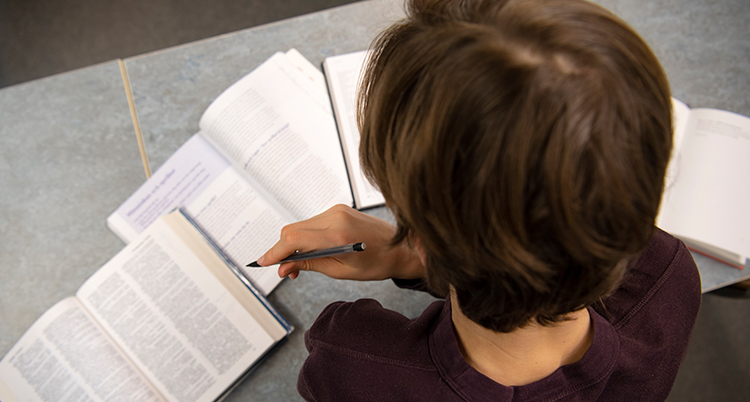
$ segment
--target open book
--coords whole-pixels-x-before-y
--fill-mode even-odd
[[[87,280],[73,296],[60,301],[43,314],[0,361],[0,398],[3,402],[20,401],[212,401],[220,399],[276,344],[293,330],[255,289],[243,279],[180,210],[159,219]]]
[[[679,100],[673,100],[674,130],[674,148],[667,174],[665,192],[656,225],[680,238],[693,250],[742,270],[750,253],[750,210],[747,206],[750,199],[750,126],[750,118],[726,111],[711,109],[691,109]]]
[[[326,58],[323,63],[323,67],[329,90],[338,129],[344,153],[346,157],[347,167],[356,204],[360,209],[384,204],[385,200],[380,192],[367,180],[362,171],[359,160],[359,151],[360,135],[357,122],[356,98],[364,64],[369,52],[365,50]]]
[[[157,218],[177,207],[183,208],[254,284],[266,296],[281,282],[275,267],[244,269],[244,265],[257,259],[278,240],[281,228],[286,224],[311,217],[339,203],[353,205],[353,199],[338,135],[322,73],[294,49],[284,53],[279,52],[227,89],[211,103],[200,119],[198,132],[182,146],[127,200],[107,218],[108,227],[128,244]]]

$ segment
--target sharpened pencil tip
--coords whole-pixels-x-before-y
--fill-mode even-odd
[[[261,267],[257,262],[257,261],[246,265],[246,267],[253,267],[257,268]]]

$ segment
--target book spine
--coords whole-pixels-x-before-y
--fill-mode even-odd
[[[229,258],[188,214],[180,208],[176,208],[185,219],[197,230],[210,246],[225,263],[227,266],[235,275],[251,292],[286,330],[288,336],[294,329],[283,317],[257,289],[239,269],[235,265]]]

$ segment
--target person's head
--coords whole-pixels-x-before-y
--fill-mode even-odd
[[[408,3],[407,18],[388,29],[373,43],[373,54],[367,64],[359,101],[362,164],[369,179],[380,188],[397,221],[396,243],[415,235],[426,253],[427,283],[434,291],[445,294],[452,285],[463,313],[481,326],[505,333],[535,320],[545,325],[563,319],[566,314],[589,305],[616,288],[625,271],[627,259],[644,247],[652,237],[671,146],[671,102],[667,79],[652,51],[630,27],[601,7],[581,0],[414,0]]]

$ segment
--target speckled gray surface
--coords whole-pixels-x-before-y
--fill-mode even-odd
[[[318,68],[325,57],[366,48],[376,33],[401,15],[400,8],[390,1],[357,3],[290,19],[126,60],[141,124],[152,167],[157,168],[185,141],[198,130],[198,122],[201,115],[215,97],[276,52],[296,48]]]
[[[4,355],[29,326],[47,309],[66,296],[72,296],[83,281],[124,246],[107,228],[104,219],[137,187],[144,177],[117,62],[112,62],[4,89],[0,93],[0,355]]]
[[[144,178],[116,63],[105,64],[0,90],[0,356],[4,354],[36,318],[57,301],[72,294],[85,279],[123,246],[105,227],[105,217],[132,193]],[[375,33],[400,15],[400,0],[377,0],[349,5],[126,60],[153,170],[197,130],[200,114],[220,92],[274,53],[295,47],[318,67],[325,57],[366,48]],[[674,96],[695,107],[714,107],[749,115],[750,32],[746,23],[750,18],[750,3],[746,0],[597,0],[631,24],[655,50],[670,78]],[[302,338],[305,330],[328,302],[370,297],[410,317],[417,316],[432,299],[425,295],[397,290],[390,282],[364,283],[332,280],[309,273],[293,281],[285,280],[269,299],[296,328],[295,333],[228,397],[228,401],[299,401],[295,387],[297,373],[306,356]],[[750,275],[750,267],[741,272],[696,256],[705,286]],[[747,389],[727,388],[721,400],[750,394]],[[747,373],[748,361],[740,359],[727,374]],[[704,378],[699,373],[677,383],[676,390],[688,390],[692,380]],[[670,400],[699,400],[688,391],[670,396]],[[736,355],[747,354],[741,343],[731,346],[739,351]],[[368,212],[389,218],[383,208]],[[739,339],[730,330],[721,339]],[[712,328],[723,324],[712,322]]]
[[[674,96],[692,107],[707,107],[723,109],[750,116],[750,99],[747,95],[750,88],[750,27],[747,23],[750,12],[750,2],[746,0],[661,0],[657,1],[635,0],[595,0],[600,4],[613,11],[635,28],[650,45],[661,62],[669,78]]]

